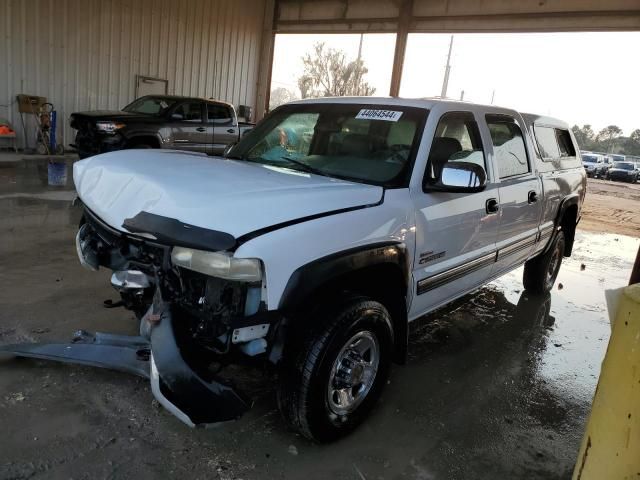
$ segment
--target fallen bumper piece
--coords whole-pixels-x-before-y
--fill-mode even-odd
[[[109,334],[103,333],[92,333],[81,330],[75,333],[71,343],[29,343],[0,346],[0,352],[8,353],[18,357],[23,357],[77,364],[110,369],[149,378],[149,363],[150,345],[148,341],[142,337]]]
[[[186,424],[192,427],[204,427],[221,422],[237,419],[249,409],[251,404],[229,386],[215,381],[205,381],[189,366],[182,356],[174,335],[170,310],[166,307],[160,315],[159,321],[152,326],[150,343],[145,337],[118,335],[102,333],[76,332],[71,343],[39,343],[6,345],[0,346],[0,352],[17,356],[106,368],[137,375],[150,379],[152,392],[160,404]]]

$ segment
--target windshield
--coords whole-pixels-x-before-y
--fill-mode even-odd
[[[240,143],[229,152],[228,157],[248,161],[272,165],[359,182],[388,186],[401,186],[407,179],[428,110],[414,107],[335,103],[310,104],[286,105],[275,110],[254,129],[245,136]]]
[[[616,162],[620,162],[625,160],[625,157],[622,155],[617,155],[613,154],[615,155],[610,155],[611,158]]]
[[[634,170],[634,166],[632,163],[624,162],[616,162],[613,167],[617,169],[628,170]]]
[[[123,111],[135,113],[154,115],[161,115],[167,111],[171,106],[175,104],[177,100],[164,97],[145,96],[140,98],[123,108]]]
[[[583,162],[590,163],[597,163],[597,159],[595,156],[587,155],[582,155],[582,158]]]

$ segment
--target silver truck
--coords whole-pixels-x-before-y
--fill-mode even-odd
[[[1,348],[13,354],[111,367],[149,377],[156,399],[188,426],[205,425],[237,418],[252,404],[239,390],[208,367],[244,361],[271,367],[278,386],[278,403],[283,416],[294,429],[317,441],[330,441],[351,431],[365,418],[386,385],[391,363],[406,361],[409,323],[524,264],[524,287],[532,293],[547,293],[554,285],[563,257],[570,256],[586,190],[586,175],[570,128],[563,121],[502,108],[448,101],[356,97],[299,101],[275,109],[223,158],[163,151],[123,151],[96,156],[74,164],[74,182],[86,212],[75,242],[81,264],[91,269],[105,268],[113,271],[111,282],[121,296],[122,304],[140,317],[140,337],[82,333],[72,344],[13,345]]]
[[[119,111],[110,111],[98,110],[73,113],[70,117],[70,126],[77,130],[75,141],[71,146],[76,149],[81,159],[101,153],[126,149],[150,149],[155,148],[174,149],[221,155],[228,147],[238,142],[241,137],[254,126],[250,123],[239,122],[234,106],[228,103],[210,99],[163,95],[153,95],[139,98]]]

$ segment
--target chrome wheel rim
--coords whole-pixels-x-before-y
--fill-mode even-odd
[[[327,397],[329,408],[334,414],[343,416],[352,412],[362,403],[370,391],[375,380],[379,364],[379,354],[380,350],[378,341],[375,335],[368,331],[361,331],[352,336],[344,345],[337,356],[330,373],[327,391]]]
[[[555,249],[552,257],[549,263],[547,274],[547,282],[552,286],[558,271],[561,257],[560,248],[558,244]]]

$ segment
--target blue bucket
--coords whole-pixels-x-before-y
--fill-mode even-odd
[[[48,166],[48,186],[66,186],[67,180],[67,167],[65,162],[59,162],[49,161]]]

